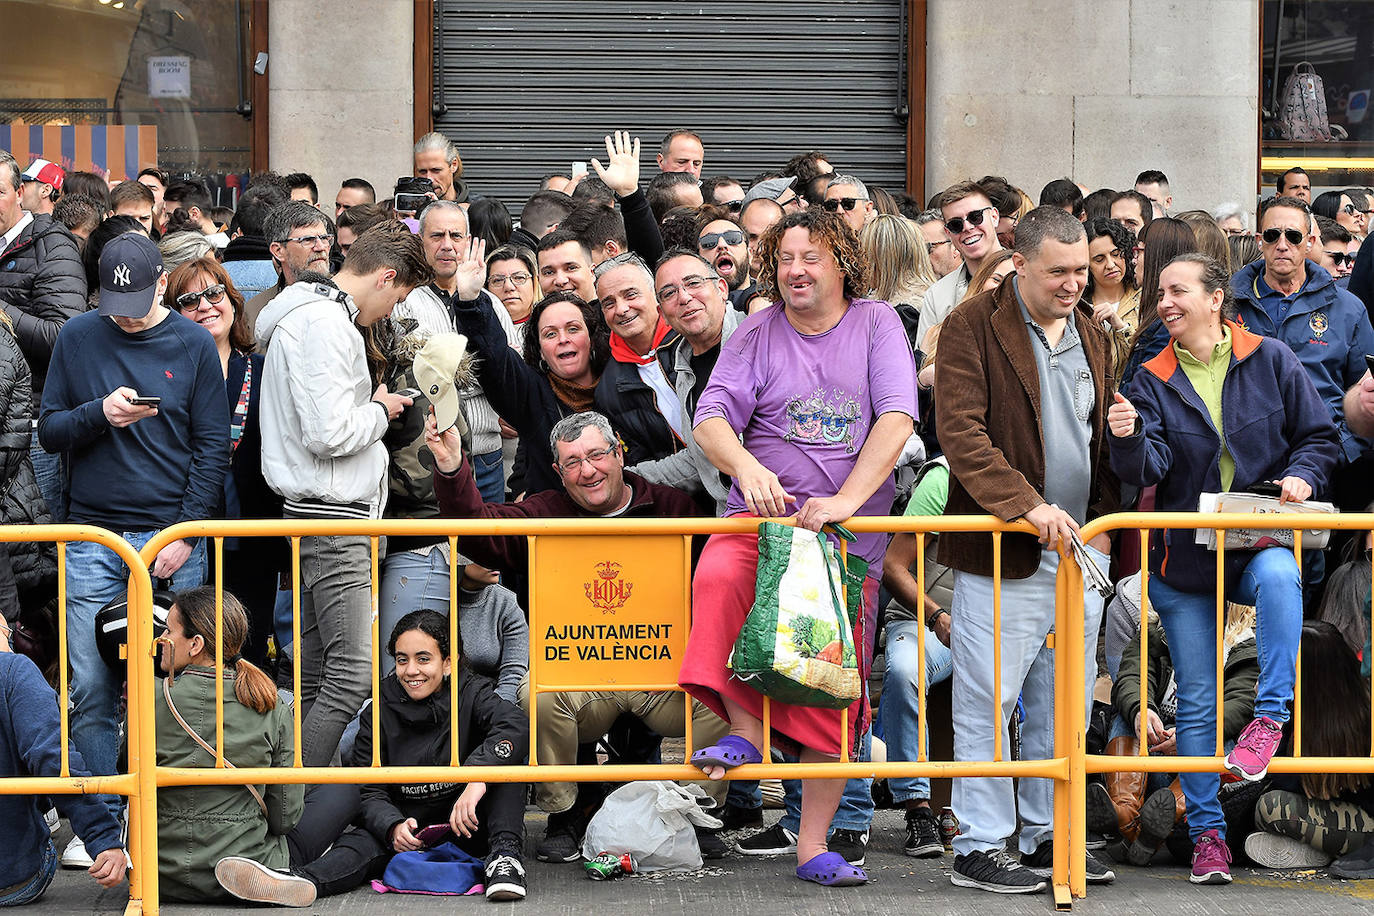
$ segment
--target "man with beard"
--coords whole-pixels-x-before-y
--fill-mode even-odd
[[[748,313],[757,307],[768,304],[768,300],[760,294],[752,271],[746,233],[736,219],[723,207],[706,206],[701,209],[697,222],[697,246],[699,254],[710,263],[720,278],[727,283],[729,303],[740,311]]]
[[[267,304],[273,300],[280,292],[298,281],[302,273],[309,271],[327,276],[331,274],[329,256],[333,241],[333,234],[326,226],[325,218],[315,206],[305,201],[291,200],[268,212],[264,228],[270,251],[280,270],[279,280],[276,285],[263,290],[248,300],[244,310],[250,323],[254,323]]]

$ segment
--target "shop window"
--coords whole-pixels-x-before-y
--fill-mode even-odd
[[[1374,4],[1365,0],[1263,0],[1261,75],[1262,136],[1261,140],[1263,192],[1270,194],[1279,175],[1292,166],[1301,166],[1309,172],[1314,191],[1374,185],[1374,114],[1370,113],[1371,94],[1374,90]]]
[[[40,156],[72,169],[94,171],[112,181],[135,177],[140,169],[155,165],[174,177],[192,174],[206,179],[218,203],[232,205],[251,165],[252,127],[249,96],[249,2],[239,0],[0,0],[0,19],[9,38],[0,59],[0,145],[10,150],[23,165]]]

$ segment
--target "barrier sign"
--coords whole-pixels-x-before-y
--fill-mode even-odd
[[[675,684],[686,640],[690,608],[690,541],[680,535],[637,537],[537,536],[531,556],[531,622],[532,666],[540,689],[596,683],[617,684]]]

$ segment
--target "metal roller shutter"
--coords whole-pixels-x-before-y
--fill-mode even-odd
[[[464,163],[464,175],[476,193],[495,195],[516,211],[546,173],[567,172],[572,159],[606,158],[602,137],[612,129],[625,128],[642,139],[643,182],[655,174],[658,143],[668,130],[682,126],[699,132],[706,146],[704,177],[726,173],[744,182],[762,170],[780,168],[791,155],[809,148],[825,150],[836,167],[890,190],[902,190],[905,181],[906,121],[893,112],[905,104],[904,0],[814,0],[796,4],[779,0],[702,0],[670,3],[615,0],[587,3],[548,0],[437,2],[436,9],[435,102],[448,106],[434,125],[458,143]]]

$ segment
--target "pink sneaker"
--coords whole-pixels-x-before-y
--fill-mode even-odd
[[[1262,779],[1282,737],[1282,726],[1268,717],[1259,717],[1251,721],[1242,732],[1233,748],[1226,758],[1225,765],[1228,771],[1241,780],[1252,782]]]
[[[1208,830],[1197,839],[1193,852],[1190,882],[1196,884],[1222,884],[1231,883],[1232,879],[1229,868],[1231,854],[1227,845],[1220,837],[1216,830]]]

